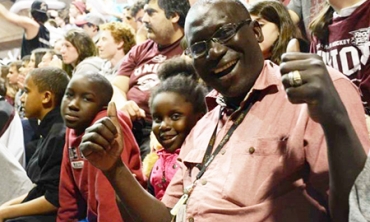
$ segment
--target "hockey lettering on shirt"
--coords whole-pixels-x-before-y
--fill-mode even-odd
[[[324,46],[319,43],[316,47],[318,55],[322,56],[323,59],[326,64],[341,71],[344,74],[349,77],[357,72],[361,70],[361,67],[369,63],[370,47],[370,43],[369,39],[370,33],[370,28],[363,28],[348,33],[353,37],[346,39],[338,40],[329,44]],[[356,76],[352,79],[355,80]]]
[[[326,44],[324,44],[317,39],[312,40],[311,51],[321,56],[326,64],[340,71],[352,81],[355,85],[359,87],[364,105],[368,114],[370,114],[370,34],[370,1],[368,0],[358,6],[348,17],[337,17],[332,19],[332,23],[328,25],[329,33],[329,37]]]

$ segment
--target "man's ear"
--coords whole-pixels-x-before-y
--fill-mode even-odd
[[[44,92],[43,93],[43,97],[42,102],[43,104],[47,104],[53,101],[52,100],[53,95],[50,91],[46,91]]]
[[[176,13],[172,13],[174,14],[170,16],[172,17],[170,18],[172,23],[178,23],[178,22],[180,18],[180,16]]]
[[[124,41],[121,41],[118,45],[118,49],[122,49],[124,46]]]
[[[262,31],[262,30],[258,22],[259,21],[253,20],[252,21],[250,24],[250,26],[253,30],[253,31],[255,34],[257,41],[260,43],[264,41],[264,37]]]

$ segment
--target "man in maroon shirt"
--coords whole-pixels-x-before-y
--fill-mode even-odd
[[[180,42],[184,34],[183,28],[186,15],[190,7],[188,0],[174,0],[170,1],[162,0],[147,0],[144,9],[144,15],[142,20],[148,33],[148,40],[143,43],[132,48],[125,58],[118,72],[118,76],[112,81],[115,91],[114,95],[112,100],[116,102],[118,108],[127,113],[133,122],[133,129],[135,137],[140,147],[142,159],[149,151],[149,137],[151,129],[151,118],[148,106],[148,102],[151,88],[158,84],[157,70],[159,65],[165,60],[174,56],[182,54],[182,50],[180,46]]]

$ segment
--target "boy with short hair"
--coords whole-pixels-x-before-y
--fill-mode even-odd
[[[15,218],[14,221],[55,221],[57,209],[59,205],[58,193],[60,173],[60,167],[62,159],[63,148],[65,140],[65,127],[60,112],[60,103],[69,80],[68,76],[62,69],[51,67],[45,67],[43,68],[35,69],[28,74],[25,81],[24,92],[20,99],[24,104],[24,109],[26,117],[31,118],[36,118],[41,121],[37,130],[41,136],[37,144],[36,151],[28,163],[26,170],[28,175],[35,186],[26,194],[10,201],[0,207],[0,221]]]
[[[62,166],[59,191],[60,201],[60,207],[58,211],[58,221],[62,222],[67,221],[74,221],[88,218],[88,222],[101,221],[122,221],[115,199],[115,192],[102,172],[89,163],[81,153],[79,147],[86,128],[103,118],[107,115],[106,108],[113,94],[113,89],[109,81],[102,74],[89,72],[90,73],[77,74],[73,76],[66,90],[61,107],[61,112],[67,127],[66,134],[66,141]],[[144,185],[144,181],[141,169],[141,163],[138,145],[136,143],[131,131],[131,123],[128,117],[119,111],[118,116],[120,120],[121,130],[125,134],[123,143],[125,148],[120,158],[126,163],[139,182]]]

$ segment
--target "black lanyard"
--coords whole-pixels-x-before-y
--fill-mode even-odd
[[[212,137],[211,137],[204,156],[202,162],[200,172],[196,175],[196,180],[199,180],[201,178],[208,167],[220,151],[229,140],[232,135],[236,129],[241,123],[244,119],[247,114],[256,100],[258,93],[255,92],[250,98],[249,100],[250,102],[243,108],[242,108],[241,112],[230,128],[222,139],[218,146],[217,147],[211,155],[211,153],[213,149],[215,143],[218,125],[222,118],[222,113],[223,109],[221,107],[220,110],[219,119],[213,132]]]

